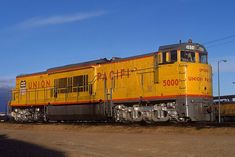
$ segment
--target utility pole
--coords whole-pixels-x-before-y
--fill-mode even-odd
[[[223,62],[227,62],[227,60],[220,60],[216,63],[218,63],[218,93],[219,105],[218,103],[219,111],[219,116],[218,114],[219,118],[218,116],[219,120],[219,123],[221,123],[221,109],[220,105],[221,107],[220,100],[220,63]]]

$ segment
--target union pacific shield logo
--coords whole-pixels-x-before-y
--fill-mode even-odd
[[[20,93],[21,95],[25,95],[26,91],[26,81],[24,80],[20,82]]]

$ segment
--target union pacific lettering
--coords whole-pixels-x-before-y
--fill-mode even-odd
[[[211,79],[204,77],[206,78],[200,77],[188,77],[188,80],[191,81],[200,81],[211,82]]]
[[[200,68],[199,71],[199,72],[203,72],[208,73],[209,71],[209,70],[204,68]]]
[[[102,73],[97,73],[97,80],[111,79],[109,80],[111,80],[115,78],[116,79],[120,79],[118,78],[123,79],[121,78],[125,77],[129,78],[131,72],[137,71],[136,70],[137,68],[132,69],[134,70],[130,70],[129,68],[127,69],[122,69],[114,71],[114,70],[111,71],[107,73],[106,72]]]
[[[28,84],[28,88],[31,89],[46,88],[51,86],[51,81],[49,80],[40,80],[42,81],[37,81],[29,82]]]

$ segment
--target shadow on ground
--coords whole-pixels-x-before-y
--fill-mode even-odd
[[[65,157],[65,154],[62,152],[46,148],[33,144],[17,140],[13,139],[9,139],[6,135],[0,135],[0,156],[3,157]]]

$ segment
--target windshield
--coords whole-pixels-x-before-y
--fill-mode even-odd
[[[207,63],[207,54],[205,53],[199,53],[199,62],[202,63]]]
[[[181,51],[181,61],[188,62],[195,62],[195,52],[189,51]]]

